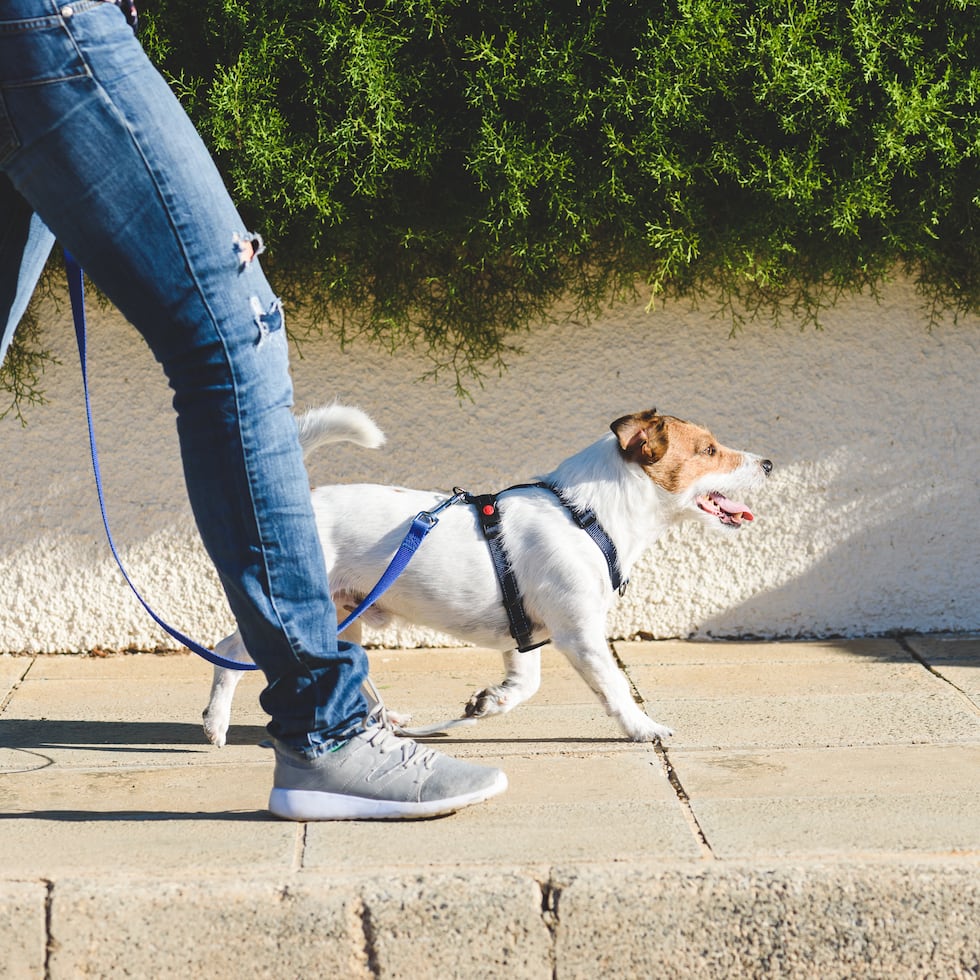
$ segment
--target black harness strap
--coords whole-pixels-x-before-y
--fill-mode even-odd
[[[571,515],[576,524],[588,534],[600,549],[605,557],[613,589],[619,591],[620,595],[624,594],[628,583],[628,579],[623,580],[617,550],[614,543],[600,523],[595,513],[590,509],[581,509],[572,504],[561,489],[554,485],[542,482],[534,485],[550,490]]]
[[[512,567],[501,537],[501,522],[495,494],[474,495],[468,494],[465,499],[476,507],[478,515],[503,595],[503,601],[510,625],[510,630],[520,652],[525,652],[543,645],[547,641],[532,643],[533,628],[528,619]]]

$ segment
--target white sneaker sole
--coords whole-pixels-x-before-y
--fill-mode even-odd
[[[493,784],[480,790],[450,798],[423,802],[381,800],[324,792],[272,788],[268,808],[275,816],[296,821],[421,819],[453,813],[458,809],[485,801],[505,791],[508,785],[506,774],[501,772]]]

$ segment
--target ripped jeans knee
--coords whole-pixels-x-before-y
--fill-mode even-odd
[[[249,303],[254,323],[258,331],[257,344],[261,345],[273,334],[284,329],[284,317],[282,301],[278,297],[269,302],[264,303],[254,293],[250,298]],[[233,235],[232,244],[238,264],[238,273],[244,273],[265,250],[264,240],[261,235],[249,232],[237,232]]]
[[[245,232],[236,232],[232,239],[233,247],[238,259],[240,272],[249,266],[251,262],[265,251],[265,244],[261,235]]]
[[[258,338],[257,343],[261,346],[271,335],[283,330],[284,324],[284,314],[281,300],[277,298],[265,307],[257,296],[253,295],[250,300],[250,304],[254,322],[258,330]]]

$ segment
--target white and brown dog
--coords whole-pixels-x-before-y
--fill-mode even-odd
[[[673,525],[689,518],[731,534],[754,517],[738,497],[761,486],[773,468],[769,459],[726,448],[701,426],[650,410],[620,417],[610,425],[611,433],[564,461],[541,481],[556,487],[571,507],[592,511],[613,543],[624,580],[635,562]],[[659,739],[672,733],[640,710],[607,645],[606,618],[615,596],[606,557],[554,493],[544,488],[528,486],[513,489],[499,497],[501,535],[536,644],[549,639],[569,660],[629,738],[638,741]],[[516,651],[497,577],[474,506],[459,503],[440,512],[439,521],[404,572],[363,618],[372,626],[381,625],[391,615],[503,652],[506,678],[472,695],[465,714],[477,718],[507,712],[531,697],[540,685],[539,650]],[[380,485],[332,485],[314,489],[312,497],[332,591],[338,610],[350,609],[375,586],[417,512],[433,510],[447,495]],[[374,449],[385,437],[363,411],[335,405],[311,410],[298,420],[304,453],[326,443],[347,441]],[[204,724],[206,734],[214,745],[224,745],[239,671],[216,667]],[[237,632],[219,643],[216,651],[231,660],[251,661]]]

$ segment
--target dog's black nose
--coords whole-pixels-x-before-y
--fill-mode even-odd
[[[773,466],[772,460],[765,459],[761,461],[761,466],[767,476],[771,473]]]

